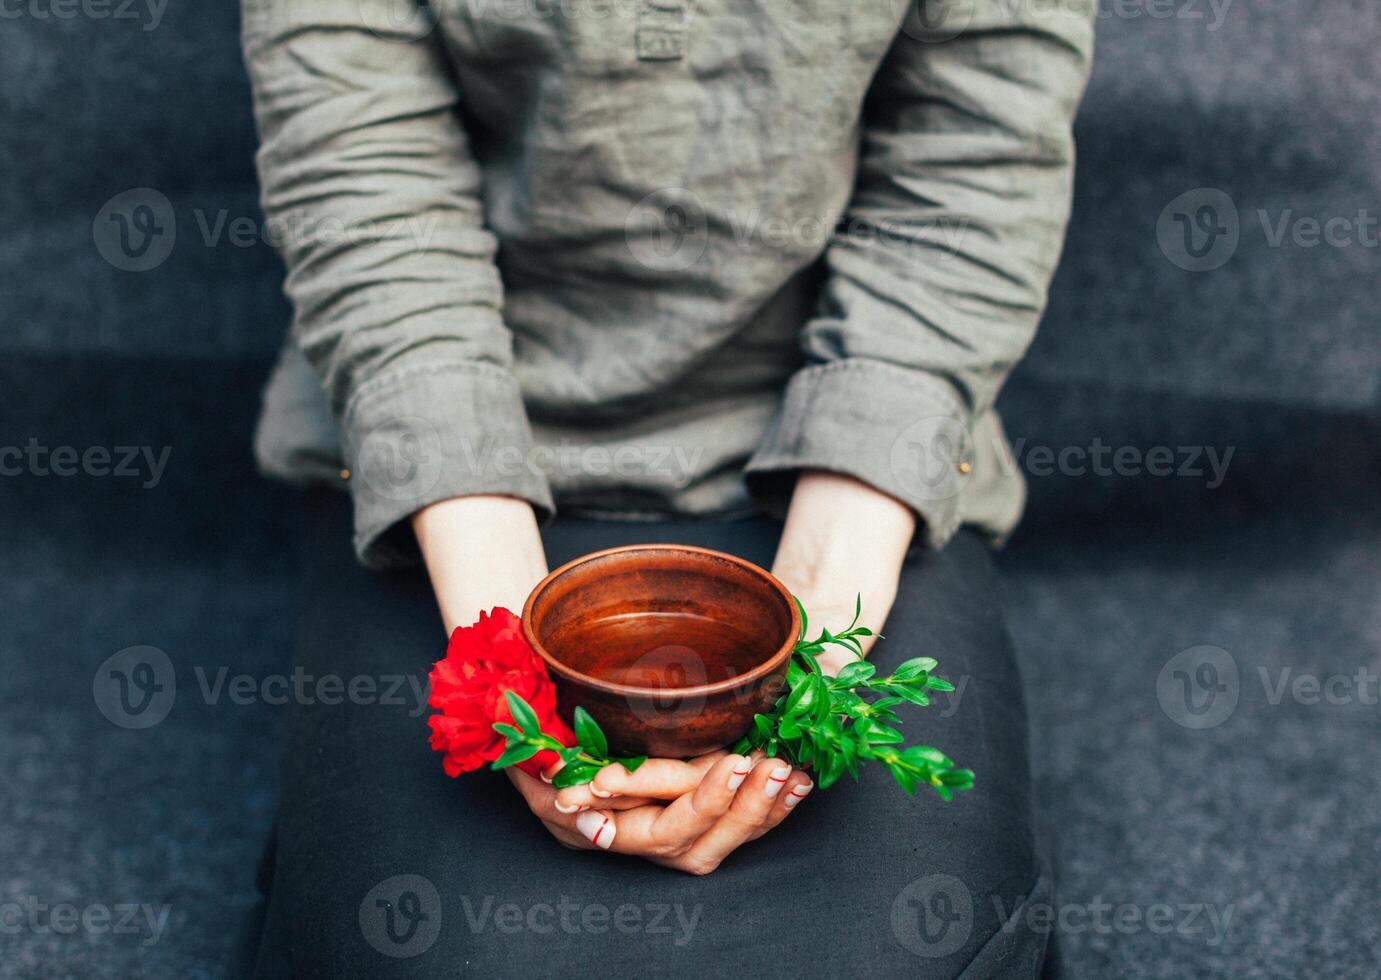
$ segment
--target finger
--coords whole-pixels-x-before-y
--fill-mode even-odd
[[[762,836],[782,822],[802,800],[806,798],[814,787],[814,783],[805,772],[798,770],[793,772],[773,801],[766,818],[756,831],[750,836],[749,840],[755,840]]]
[[[737,755],[726,755],[712,766],[692,792],[677,799],[657,815],[653,829],[654,840],[663,848],[682,850],[688,848],[714,825],[732,806],[736,793],[753,772],[746,757]]]
[[[591,783],[564,788],[557,794],[564,806],[602,806],[604,801],[622,797],[636,797],[644,799],[673,800],[693,791],[703,778],[707,766],[668,759],[648,759],[631,774],[618,762],[602,768]]]
[[[664,801],[638,797],[616,797],[606,800],[590,797],[587,793],[573,797],[588,800],[588,802],[576,803],[566,803],[567,796],[564,791],[558,791],[554,799],[554,806],[557,811],[564,814],[572,814],[595,808],[614,811],[622,811],[649,805],[665,806]]]
[[[572,831],[576,830],[576,818],[580,812],[578,808],[567,811],[557,806],[557,794],[553,788],[513,767],[504,770],[524,798],[530,810],[545,823]]]
[[[543,825],[556,840],[563,846],[573,850],[594,850],[594,846],[582,835],[546,821],[542,821]]]
[[[618,825],[619,839],[613,850],[650,857],[672,857],[684,852],[720,818],[733,803],[736,789],[748,773],[747,760],[743,756],[725,755],[715,763],[691,793],[686,794],[666,806],[651,806],[621,812]]]
[[[612,811],[586,810],[574,815],[575,827],[584,838],[601,849],[609,850],[618,838],[618,824]]]
[[[724,813],[691,847],[684,856],[690,870],[701,874],[714,869],[734,850],[752,837],[767,819],[773,804],[792,775],[792,768],[785,762],[776,758],[764,758],[755,767],[734,796],[732,804]]]

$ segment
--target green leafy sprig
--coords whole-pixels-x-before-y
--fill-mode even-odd
[[[860,762],[875,761],[883,764],[906,793],[914,795],[918,786],[929,785],[945,800],[973,786],[974,772],[954,767],[954,762],[938,749],[922,745],[904,746],[894,706],[904,703],[928,706],[931,691],[954,691],[954,685],[932,673],[938,662],[929,656],[906,660],[886,676],[878,676],[876,666],[862,659],[847,664],[834,678],[824,674],[817,659],[830,644],[844,647],[862,658],[860,637],[873,636],[872,630],[857,625],[861,610],[861,595],[857,598],[854,618],[847,629],[836,634],[824,629],[816,639],[808,639],[808,616],[797,598],[802,620],[801,631],[787,671],[785,689],[769,713],[755,715],[753,728],[733,749],[738,754],[761,748],[768,757],[780,756],[798,766],[811,767],[821,788],[829,787],[846,772],[856,780]]]
[[[787,668],[785,688],[768,714],[755,714],[753,728],[732,749],[737,755],[760,749],[769,757],[780,756],[798,766],[812,769],[821,788],[829,787],[846,772],[856,780],[861,762],[874,761],[883,764],[906,793],[913,795],[919,786],[928,785],[945,800],[974,785],[974,772],[959,768],[941,750],[925,745],[904,746],[894,707],[905,702],[927,707],[931,691],[954,691],[954,685],[932,673],[938,661],[924,656],[905,661],[886,676],[878,676],[876,666],[862,659],[849,663],[833,678],[823,672],[817,658],[831,645],[841,646],[862,657],[861,637],[873,636],[872,630],[858,625],[862,605],[859,595],[851,625],[836,634],[823,629],[816,639],[807,639],[808,616],[797,598],[803,624]],[[613,757],[599,724],[582,708],[576,708],[573,721],[577,744],[569,747],[542,731],[535,711],[517,694],[508,690],[505,694],[515,726],[498,722],[492,727],[506,738],[504,751],[491,765],[496,770],[525,761],[546,749],[557,753],[565,764],[552,781],[557,788],[589,783],[603,766],[617,762],[633,773],[648,757]]]
[[[506,738],[505,750],[492,764],[492,769],[497,770],[526,761],[545,749],[556,752],[565,764],[551,782],[557,788],[589,783],[604,766],[617,762],[631,774],[646,760],[647,756],[611,757],[606,737],[595,720],[581,706],[575,709],[573,726],[577,741],[575,746],[565,746],[555,738],[542,732],[537,714],[523,698],[512,691],[506,691],[505,695],[513,720],[518,724],[496,723],[492,727]]]

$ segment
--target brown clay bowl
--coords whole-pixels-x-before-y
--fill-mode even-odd
[[[787,589],[765,570],[743,559],[706,548],[671,544],[652,544],[611,548],[578,558],[553,571],[531,592],[521,617],[526,638],[547,665],[555,683],[559,714],[569,723],[576,707],[583,706],[602,727],[614,753],[676,758],[694,756],[732,744],[752,727],[754,713],[767,711],[780,694],[791,653],[800,630],[799,610]]]

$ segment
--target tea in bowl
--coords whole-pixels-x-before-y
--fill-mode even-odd
[[[553,571],[534,590],[524,606],[522,621],[525,637],[546,664],[556,686],[558,713],[568,722],[579,705],[595,718],[614,748],[625,753],[675,758],[699,755],[732,744],[752,726],[754,714],[768,711],[783,689],[785,672],[801,627],[799,610],[789,591],[768,572],[746,560],[707,548],[670,544],[615,547],[578,558]]]

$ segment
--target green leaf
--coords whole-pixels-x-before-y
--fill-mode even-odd
[[[955,686],[946,680],[933,675],[926,679],[925,686],[931,690],[948,692],[955,690]]]
[[[581,754],[582,748],[578,746],[563,747],[562,749],[557,750],[562,761],[569,764],[575,760]]]
[[[945,754],[933,747],[921,745],[913,745],[902,751],[902,758],[917,765],[923,764],[944,769],[950,769],[954,764]]]
[[[865,661],[858,661],[847,665],[841,669],[833,684],[844,688],[852,688],[863,684],[876,674],[876,667],[872,664]]]
[[[540,724],[534,711],[521,696],[508,689],[504,694],[513,719],[525,734],[536,736],[541,735]]]
[[[511,725],[500,722],[493,723],[493,729],[511,740],[516,739],[522,740],[524,734],[518,729]]]
[[[613,760],[625,768],[630,774],[636,771],[642,764],[648,760],[648,756],[644,755],[631,757],[619,758]]]
[[[608,753],[608,744],[604,734],[595,720],[583,707],[577,707],[574,712],[573,727],[579,744],[595,757],[602,758],[606,757]]]
[[[939,663],[932,657],[917,657],[905,661],[894,670],[892,676],[897,679],[910,679],[920,674],[932,671]]]
[[[923,706],[928,706],[930,702],[929,696],[922,690],[902,684],[889,686],[889,690],[906,701]]]
[[[818,776],[818,784],[822,790],[827,788],[839,779],[844,771],[846,762],[843,753],[836,752],[830,754],[821,760]]]
[[[744,755],[751,751],[754,746],[748,737],[743,737],[731,749],[732,754]]]
[[[939,778],[944,785],[958,790],[968,790],[974,785],[974,775],[971,770],[963,769],[953,769],[940,774]]]
[[[783,738],[793,738],[798,737],[801,733],[800,727],[794,717],[790,716],[784,718],[778,723],[777,730],[778,735]]]
[[[784,712],[786,716],[799,715],[804,715],[810,712],[816,704],[816,700],[823,695],[823,683],[819,674],[810,674],[798,686],[793,689],[787,700]]]
[[[905,739],[899,730],[875,720],[870,720],[860,724],[860,733],[865,737],[868,744],[877,745],[901,744]]]
[[[793,594],[792,597],[799,611],[801,618],[801,627],[798,642],[803,641],[807,635],[808,617],[805,608],[800,599]]]
[[[563,767],[553,778],[552,785],[558,789],[584,784],[592,781],[601,767],[586,763],[576,762]]]
[[[539,750],[538,746],[529,744],[518,744],[509,746],[492,764],[491,769],[499,770],[518,763],[524,762],[536,755]]]
[[[816,658],[811,649],[803,648],[796,649],[795,653],[803,659],[814,674],[819,675],[822,671]],[[818,651],[823,650],[816,644],[813,650]]]
[[[914,771],[902,765],[887,763],[888,768],[894,779],[908,795],[914,795],[919,779]]]

